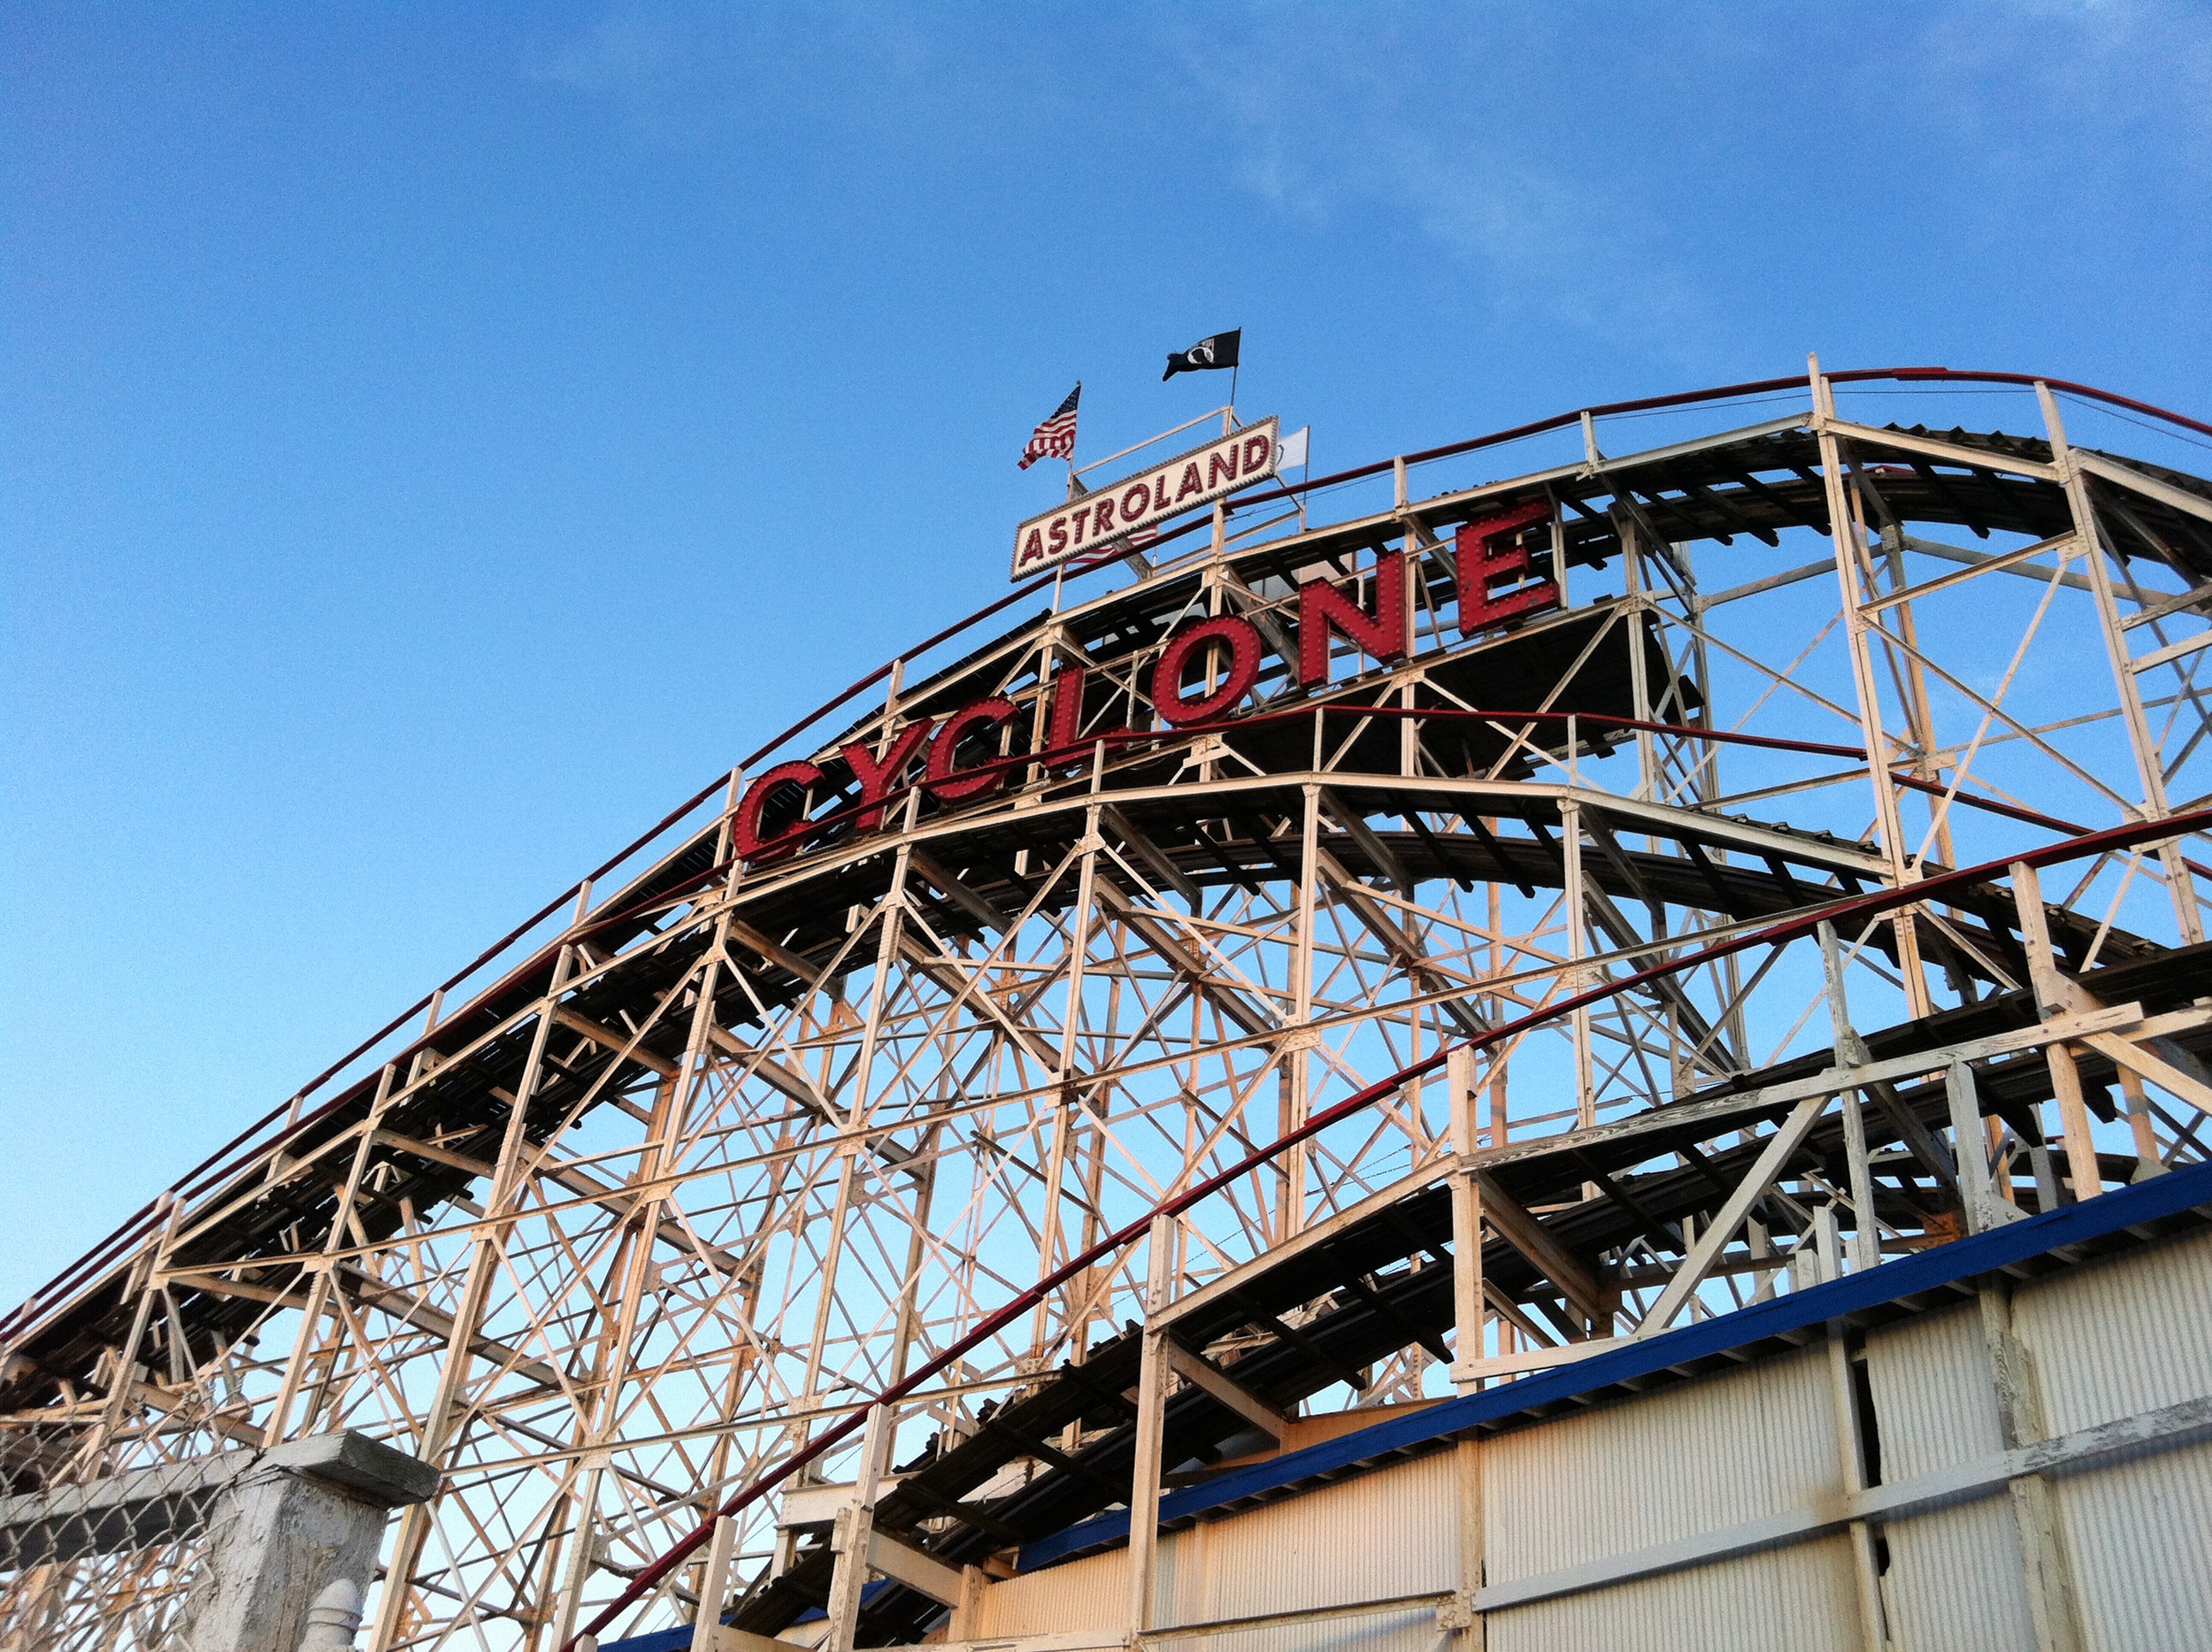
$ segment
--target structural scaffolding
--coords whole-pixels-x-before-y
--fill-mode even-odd
[[[1206,1489],[1394,1418],[1490,1406],[1629,1361],[1699,1325],[1884,1278],[2198,1169],[2212,1099],[2212,949],[2204,938],[2212,720],[2195,676],[2212,642],[2212,482],[2068,441],[2057,393],[2030,380],[2040,435],[1861,422],[1837,411],[1878,377],[1815,370],[1756,421],[1607,457],[1591,414],[1231,502],[1206,542],[1101,557],[1135,576],[993,635],[948,633],[879,676],[883,699],[830,739],[817,718],[732,772],[364,1050],[180,1184],[0,1329],[0,1491],[20,1499],[354,1431],[433,1465],[438,1492],[398,1511],[367,1589],[370,1646],[557,1648],[703,1625],[834,1648],[985,1636],[1002,1586],[1119,1551],[1114,1642],[1194,1633],[1162,1576],[1163,1529],[1219,1518]],[[204,1529],[150,1523],[141,1542],[65,1556],[0,1520],[0,1647],[152,1647],[173,1636],[208,1560]],[[2024,1582],[2040,1645],[2081,1643],[2040,1414],[2001,1287],[1968,1284],[1985,1329]],[[1855,1645],[1894,1645],[1882,1484],[1830,1449]],[[1853,1432],[1870,1332],[1821,1313],[1796,1327]],[[1471,1638],[1529,1602],[1486,1587],[1478,1551],[1420,1621]],[[1581,450],[1501,481],[1467,466],[1557,426]],[[1496,1427],[1433,1436],[1467,1474]],[[1717,394],[1674,399],[1673,419],[1713,424]],[[2145,1236],[2181,1234],[2194,1204],[2142,1218]]]

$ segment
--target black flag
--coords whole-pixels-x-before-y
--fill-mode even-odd
[[[1179,372],[1235,368],[1238,365],[1240,339],[1240,327],[1206,337],[1187,350],[1169,355],[1164,381]]]

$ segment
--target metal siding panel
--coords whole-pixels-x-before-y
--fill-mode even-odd
[[[2033,1351],[2050,1429],[2057,1434],[2212,1394],[2212,1236],[2199,1236],[2055,1276],[2017,1292],[2014,1308],[2016,1331]],[[2200,1445],[2055,1480],[2059,1522],[2082,1609],[2085,1633],[2093,1652],[2169,1652],[2169,1648],[2212,1646],[2212,1447]]]
[[[2032,1646],[2033,1628],[2009,1498],[2000,1497],[1941,1510],[1886,1526],[1891,1564],[1884,1581],[1900,1644],[1916,1652],[1978,1652],[1993,1646]],[[1878,1423],[1883,1477],[1891,1482],[1999,1452],[2003,1438],[1978,1306],[1968,1306],[1876,1331],[1867,1340],[1867,1364]]]
[[[1970,1304],[1874,1331],[1867,1339],[1868,1372],[1878,1419],[1884,1479],[1893,1481],[1996,1454],[2003,1448],[2002,1433],[1978,1306]]]
[[[1504,1436],[1483,1446],[1487,1579],[1503,1583],[1793,1509],[1839,1489],[1839,1468],[1824,1349],[1814,1348],[1740,1371]]]
[[[2212,1445],[2198,1445],[2057,1480],[2058,1519],[2080,1602],[2084,1629],[2091,1652],[2166,1652],[2212,1646]]]
[[[1376,1471],[1301,1496],[1162,1536],[1156,1599],[1158,1621],[1168,1626],[1448,1589],[1457,1587],[1456,1487],[1452,1453],[1441,1453]],[[1130,1594],[1126,1549],[1117,1549],[995,1584],[986,1592],[979,1638],[1091,1629],[1125,1622]],[[1269,1631],[1266,1645],[1288,1652],[1338,1647],[1385,1648],[1407,1636],[1425,1652],[1437,1634],[1432,1609],[1286,1626]],[[1207,1645],[1244,1642],[1242,1635],[1206,1638]]]
[[[1992,1647],[2029,1647],[2034,1645],[2034,1631],[2011,1500],[2001,1494],[1884,1526],[1891,1563],[1884,1579],[1888,1608],[1895,1618],[1898,1643],[1916,1652],[1982,1652]]]
[[[1769,1652],[1785,1645],[1793,1652],[1861,1652],[1848,1540],[1832,1538],[1491,1614],[1486,1622],[1487,1652]]]
[[[1362,1616],[1223,1633],[1164,1640],[1156,1644],[1176,1648],[1178,1652],[1436,1652],[1440,1637],[1433,1610],[1424,1607],[1414,1610]]]
[[[1455,1455],[1446,1452],[1394,1465],[1294,1498],[1171,1534],[1163,1542],[1157,1594],[1160,1623],[1177,1625],[1457,1587]],[[1331,1635],[1342,1633],[1342,1625],[1323,1625]]]
[[[2017,1291],[2014,1305],[2015,1330],[2035,1356],[2051,1433],[2060,1434],[2212,1393],[2212,1235],[2201,1235],[2058,1274]]]
[[[1505,1582],[1796,1508],[1836,1490],[1839,1476],[1825,1350],[1815,1348],[1748,1369],[1525,1429],[1481,1447],[1489,1581]],[[1448,1451],[1164,1538],[1159,1594],[1163,1621],[1184,1624],[1446,1588],[1456,1582],[1455,1463]],[[2052,1431],[2060,1433],[2212,1392],[2212,1235],[2024,1286],[2015,1300],[2015,1327],[2036,1356]],[[1771,1647],[1784,1624],[1793,1652],[1858,1645],[1849,1542],[1839,1536],[1494,1613],[1487,1620],[1492,1652],[1689,1652]],[[2212,1445],[2058,1479],[2060,1516],[2093,1652],[2163,1652],[2212,1644]],[[1886,1585],[1898,1644],[1916,1652],[1969,1652],[2032,1642],[2010,1502],[2001,1495],[1892,1525]],[[1895,1480],[1996,1452],[2001,1441],[1978,1309],[1967,1306],[1873,1333],[1867,1362],[1881,1437],[1884,1479]],[[983,1633],[994,1636],[1093,1628],[1118,1622],[1127,1605],[1126,1552],[1116,1550],[991,1587]],[[1436,1640],[1433,1617],[1422,1609],[1178,1642],[1234,1652],[1248,1644],[1279,1652],[1425,1652]]]
[[[1073,1631],[1128,1622],[1130,1590],[1127,1551],[1125,1548],[1087,1556],[1049,1569],[993,1583],[983,1594],[977,1639]]]

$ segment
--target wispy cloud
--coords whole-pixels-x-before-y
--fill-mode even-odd
[[[1246,188],[1286,218],[1325,231],[1364,231],[1383,242],[1410,241],[1413,255],[1448,258],[1473,298],[1505,316],[1571,327],[1609,343],[1688,357],[1722,324],[1672,241],[1665,216],[1637,187],[1636,172],[1594,165],[1584,134],[1598,89],[1586,76],[1574,28],[1548,13],[1464,9],[1439,12],[1267,7],[1249,13],[1231,40],[1218,25],[1179,30],[1179,59],[1198,98],[1217,108]]]

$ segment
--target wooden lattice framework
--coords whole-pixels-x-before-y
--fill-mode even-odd
[[[2201,892],[2212,484],[2069,443],[2047,385],[2034,438],[1855,423],[1816,369],[1773,418],[1609,459],[1587,414],[1581,455],[1524,476],[1413,497],[1462,454],[1395,461],[1387,507],[1315,526],[1303,498],[1254,503],[1095,598],[1057,586],[1037,619],[891,668],[879,705],[817,749],[796,734],[697,799],[470,975],[177,1187],[7,1325],[0,1457],[14,1491],[353,1427],[438,1465],[445,1489],[394,1523],[373,1646],[535,1648],[689,1619],[703,1586],[787,1623],[803,1580],[863,1644],[919,1632],[935,1605],[858,1604],[859,1577],[750,1489],[795,1451],[835,1433],[794,1485],[941,1458],[1094,1358],[1130,1356],[1124,1330],[1311,1253],[1392,1197],[1449,1185],[1448,1236],[1215,1334],[1196,1362],[1149,1341],[1132,1419],[1082,1416],[1002,1450],[996,1478],[956,1508],[916,1512],[905,1539],[959,1565],[1020,1540],[1014,1492],[1060,1477],[1143,1504],[1171,1368],[1198,1387],[1340,1311],[1379,1314],[1402,1333],[1369,1363],[1224,1405],[1326,1411],[1467,1388],[1845,1268],[2203,1156],[2212,992]],[[21,1648],[159,1645],[196,1564],[191,1539],[5,1573],[0,1643]],[[868,808],[837,754],[1001,696],[999,787],[946,803],[913,772]],[[1271,645],[1253,700],[1196,726],[1156,723],[1151,672],[1180,627],[1227,614]],[[1296,688],[1300,583],[1318,578],[1371,607],[1380,559],[1408,559],[1407,657],[1377,661],[1337,636],[1327,683]],[[1524,544],[1561,602],[1463,634],[1453,532],[1535,504]],[[732,833],[745,780],[775,758],[810,757],[824,778],[769,809],[818,822],[794,853],[741,859]],[[1947,876],[2116,827],[2128,831],[2049,866]],[[1438,1321],[1388,1304],[1440,1261],[1454,1273]],[[1054,693],[1085,671],[1075,737],[1051,749]]]

